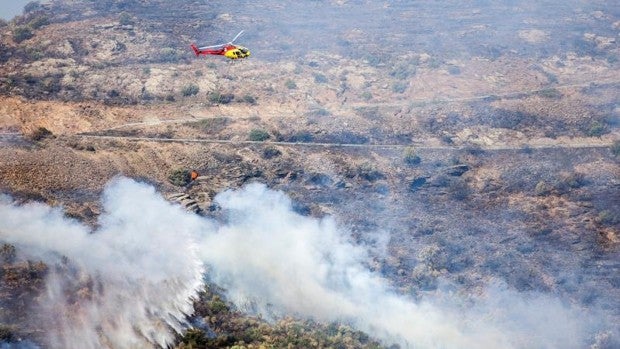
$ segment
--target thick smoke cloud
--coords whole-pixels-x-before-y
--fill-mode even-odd
[[[203,270],[190,234],[201,226],[201,221],[166,202],[151,187],[123,178],[111,183],[106,189],[103,201],[105,212],[100,219],[100,228],[93,232],[78,222],[66,219],[60,210],[39,204],[31,204],[17,207],[5,202],[0,205],[0,239],[16,245],[30,256],[40,258],[53,266],[47,280],[47,289],[39,303],[32,306],[31,321],[46,332],[47,345],[56,348],[123,348],[144,347],[152,343],[165,347],[174,338],[170,329],[181,331],[186,314],[192,314],[192,302],[202,282]]]
[[[226,218],[218,222],[187,213],[168,203],[151,187],[126,179],[117,179],[107,187],[103,200],[105,212],[100,218],[98,230],[92,231],[82,224],[64,217],[61,211],[39,204],[16,206],[6,199],[0,205],[0,240],[17,245],[20,250],[54,265],[47,280],[47,292],[33,308],[32,320],[46,331],[48,345],[66,348],[143,347],[148,343],[164,346],[171,342],[174,332],[183,329],[185,314],[192,314],[191,303],[202,283],[203,275],[225,289],[230,300],[246,312],[262,314],[266,318],[291,315],[323,321],[344,321],[387,342],[413,348],[584,348],[605,322],[584,310],[564,303],[551,295],[515,292],[498,283],[491,285],[478,296],[467,298],[455,291],[445,290],[416,301],[391,291],[389,282],[366,266],[369,259],[368,248],[353,243],[332,218],[318,219],[302,216],[294,212],[290,199],[283,193],[270,190],[263,185],[251,184],[240,190],[224,192],[215,198]],[[68,297],[67,290],[78,288],[78,297]]]
[[[345,321],[386,341],[399,343],[405,347],[426,348],[583,348],[596,323],[590,315],[551,296],[534,293],[518,293],[498,284],[490,285],[483,295],[474,299],[466,299],[450,291],[440,292],[427,299],[415,302],[390,290],[389,283],[379,275],[370,271],[364,264],[370,260],[365,248],[349,241],[346,232],[340,230],[332,219],[316,219],[301,216],[293,211],[290,199],[282,193],[272,191],[261,185],[254,184],[237,191],[227,191],[215,199],[228,215],[228,225],[219,226],[217,234],[204,236],[203,259],[209,267],[208,275],[216,283],[228,290],[228,297],[242,308],[265,315],[295,314],[323,321]]]

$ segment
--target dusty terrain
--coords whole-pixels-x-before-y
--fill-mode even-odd
[[[346,0],[312,4],[332,10],[337,20],[314,23],[325,31],[306,38],[308,27],[298,24],[299,5],[287,4],[288,10],[253,3],[232,9],[224,2],[184,4],[161,15],[158,1],[127,2],[123,18],[100,2],[54,1],[0,27],[0,190],[23,202],[37,200],[65,208],[68,215],[95,225],[100,209],[99,196],[110,178],[123,175],[151,183],[165,194],[202,215],[213,214],[212,198],[221,191],[257,181],[290,194],[303,214],[320,217],[331,214],[351,231],[355,240],[368,243],[377,229],[390,234],[386,257],[377,255],[368,265],[385,275],[400,292],[415,297],[437,288],[441,279],[474,291],[496,277],[518,290],[554,292],[578,304],[597,304],[616,320],[620,318],[620,192],[619,115],[620,77],[617,12],[580,8],[540,24],[546,13],[569,10],[542,7],[530,13],[524,5],[513,18],[519,30],[492,25],[492,14],[503,9],[472,5],[448,13],[448,26],[438,25],[431,4],[384,10],[389,18],[418,23],[406,31],[391,21],[383,27],[371,17],[369,26],[351,24],[337,15],[358,10]],[[227,40],[240,26],[248,32],[240,41],[254,52],[251,59],[231,63],[220,57],[194,58],[187,46],[197,40]],[[32,30],[32,37],[17,41],[14,30],[45,15],[46,23]],[[270,10],[289,14],[290,25],[271,24],[260,16]],[[174,182],[172,175],[193,170],[201,175],[194,181]],[[562,22],[579,22],[584,32],[562,32]],[[580,270],[576,279],[566,277],[565,270]]]

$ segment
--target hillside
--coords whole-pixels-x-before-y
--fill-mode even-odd
[[[396,1],[384,4],[366,1],[258,2],[184,1],[173,7],[167,1],[54,1],[29,5],[26,12],[0,27],[0,190],[20,204],[36,201],[64,209],[64,214],[96,230],[105,211],[102,196],[109,180],[124,175],[152,185],[169,200],[213,221],[226,220],[216,198],[219,193],[257,182],[290,196],[295,213],[313,219],[332,217],[356,246],[369,247],[363,266],[386,279],[392,292],[421,302],[447,290],[471,298],[485,293],[489,284],[500,283],[520,295],[543,294],[589,312],[602,324],[586,341],[591,348],[610,348],[618,343],[620,296],[620,209],[619,48],[620,18],[612,2],[554,4],[546,1],[446,3]],[[190,329],[184,329],[172,343],[178,348],[217,347],[390,347],[381,333],[363,333],[356,320],[339,322],[295,312],[276,317],[243,308],[226,288],[213,280],[195,300]],[[2,249],[0,340],[13,343],[18,337],[52,347],[25,307],[42,298],[46,276],[65,269],[31,258],[28,247],[8,243],[0,226]],[[238,40],[253,51],[249,59],[231,62],[221,57],[195,58],[188,45],[226,42],[242,29],[247,33]],[[68,293],[96,289],[96,283],[81,280]],[[200,175],[193,181],[187,177],[193,169]]]

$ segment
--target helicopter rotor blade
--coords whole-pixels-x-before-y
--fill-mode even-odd
[[[216,45],[204,46],[197,48],[201,50],[207,49],[210,49],[221,48],[225,46],[227,44],[220,44]]]
[[[242,30],[229,42],[232,43],[240,36],[244,33],[244,30]]]

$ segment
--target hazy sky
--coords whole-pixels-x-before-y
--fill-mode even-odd
[[[11,19],[22,12],[24,6],[32,0],[0,0],[0,17],[7,20]]]

